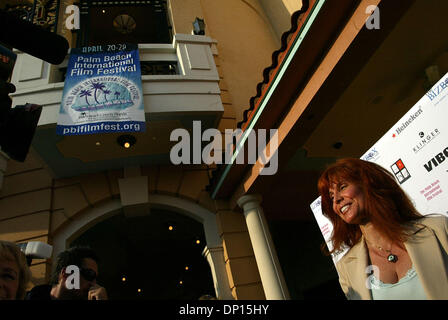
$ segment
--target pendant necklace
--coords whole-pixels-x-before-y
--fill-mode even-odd
[[[392,254],[390,250],[384,250],[383,248],[379,247],[377,247],[381,250],[383,250],[389,253],[387,257],[388,262],[394,263],[398,261],[398,256],[394,254]]]
[[[391,263],[396,263],[398,260],[398,256],[392,253],[391,250],[389,250],[385,249],[380,246],[376,245],[374,245],[376,248],[380,250],[385,252],[387,255],[386,260]],[[370,243],[369,241],[366,242]]]

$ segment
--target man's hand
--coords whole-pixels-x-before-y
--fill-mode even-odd
[[[108,299],[106,290],[105,288],[100,286],[97,284],[96,284],[90,288],[88,294],[88,300],[106,300]]]

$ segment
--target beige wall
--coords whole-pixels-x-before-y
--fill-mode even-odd
[[[261,5],[263,8],[267,16],[272,27],[276,37],[279,42],[283,33],[287,31],[291,28],[291,17],[293,13],[299,10],[302,6],[302,0],[260,0]]]
[[[212,0],[202,0],[205,21],[211,37],[218,41],[217,45],[220,61],[220,75],[227,86],[229,99],[234,107],[237,122],[242,120],[244,110],[248,108],[250,98],[256,95],[256,84],[264,79],[261,71],[272,63],[271,56],[273,51],[279,48],[267,19],[258,1],[252,1],[253,5],[241,0],[216,1]]]
[[[204,13],[202,9],[201,0],[168,0],[168,11],[171,15],[171,20],[173,29],[173,33],[191,34],[193,29],[192,24],[196,17],[204,19]],[[206,29],[206,35],[209,35],[207,28]]]
[[[216,40],[219,60],[216,61],[221,79],[221,88],[224,92],[225,104],[234,106],[230,117],[238,122],[242,120],[243,111],[249,107],[249,101],[251,97],[256,95],[256,84],[263,80],[262,71],[272,63],[271,56],[273,52],[279,48],[280,43],[259,0],[171,0],[170,5],[173,22],[173,30],[177,33],[192,33],[192,23],[196,17],[204,19],[206,26],[206,35]],[[235,128],[235,122],[226,114],[220,127]]]

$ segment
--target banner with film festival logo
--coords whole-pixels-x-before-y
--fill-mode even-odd
[[[418,211],[424,215],[434,213],[448,215],[448,78],[448,72],[379,140],[363,155],[361,159],[379,164],[391,172],[401,187],[410,197]],[[312,210],[326,242],[328,247],[332,249],[331,236],[333,228],[331,222],[322,214],[320,197],[310,205]],[[332,256],[335,263],[349,250],[346,249]]]
[[[126,44],[77,48],[71,49],[57,125],[57,135],[77,135],[112,132],[145,132],[145,116],[142,91],[140,65],[137,45]]]

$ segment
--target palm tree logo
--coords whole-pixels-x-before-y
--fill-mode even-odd
[[[95,83],[91,83],[85,87],[77,93],[79,100],[79,105],[73,108],[78,111],[89,110],[97,110],[107,108],[125,108],[132,104],[132,102],[125,92],[121,92],[121,88],[117,88],[116,86],[108,86],[108,82],[97,82]],[[81,102],[85,99],[85,103]]]
[[[103,89],[102,91],[104,95],[105,100],[107,103],[108,99],[107,101],[107,95],[111,93],[111,91],[109,90],[105,90]]]
[[[88,99],[89,96],[91,96],[91,91],[89,90],[81,90],[80,95],[80,97],[85,97],[87,105],[90,105]]]
[[[92,89],[96,90],[94,92],[94,98],[97,104],[99,104],[98,100],[97,99],[97,94],[98,90],[103,91],[106,86],[103,83],[99,82],[97,83],[93,83],[92,85]]]

